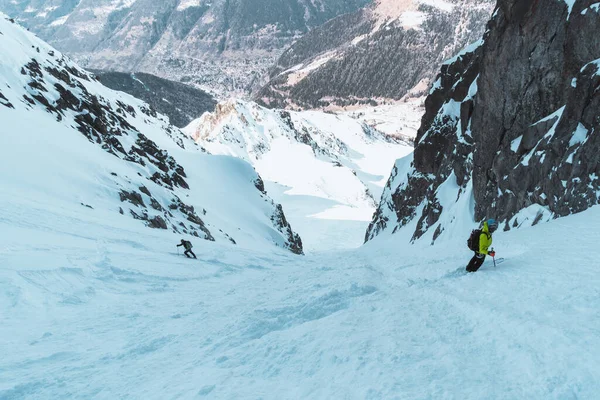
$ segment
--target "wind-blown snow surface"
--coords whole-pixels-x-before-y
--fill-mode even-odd
[[[434,247],[407,246],[394,237],[378,238],[359,250],[295,257],[282,252],[250,251],[210,242],[197,246],[198,262],[177,256],[167,234],[114,219],[49,205],[42,199],[30,199],[26,213],[19,206],[24,199],[16,199],[2,209],[0,228],[0,399],[138,398],[151,399],[191,398],[348,399],[456,399],[594,399],[600,391],[600,334],[598,252],[599,233],[600,207],[552,222],[496,235],[493,246],[505,261],[494,268],[489,259],[478,273],[464,276],[461,272],[471,255],[460,238]]]
[[[207,113],[183,130],[212,154],[233,155],[252,164],[264,180],[269,195],[282,204],[292,225],[302,238],[306,250],[321,250],[358,247],[362,244],[365,230],[372,217],[376,204],[381,195],[389,173],[396,159],[412,152],[412,146],[398,138],[386,135],[372,128],[366,123],[345,115],[338,115],[315,111],[295,112],[280,110],[269,110],[254,103],[239,101],[230,101],[219,104],[214,113]],[[405,114],[396,115],[396,121],[410,120],[418,108],[400,108]],[[408,136],[415,136],[416,126],[412,132],[408,125],[403,132]]]

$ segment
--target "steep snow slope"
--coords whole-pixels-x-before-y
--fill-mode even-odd
[[[594,399],[600,391],[600,335],[598,252],[600,208],[531,228],[496,234],[494,246],[505,261],[494,268],[489,259],[477,274],[460,274],[471,254],[463,247],[467,230],[453,242],[430,246],[406,246],[393,237],[378,240],[359,250],[300,257],[263,250],[251,251],[211,242],[197,248],[199,262],[176,256],[169,234],[91,211],[80,212],[67,207],[49,207],[45,198],[26,199],[34,205],[23,208],[23,199],[11,199],[1,190],[0,243],[0,399],[140,398],[151,399],[192,398],[237,398],[292,399],[304,398],[517,399]]]
[[[314,112],[293,112],[266,109],[255,104],[239,101],[230,101],[218,105],[214,113],[207,113],[184,130],[212,154],[222,154],[235,156],[251,163],[263,178],[270,194],[285,207],[287,216],[303,238],[305,246],[313,250],[346,247],[358,247],[361,243],[361,230],[365,222],[370,220],[384,184],[386,175],[396,159],[412,151],[411,147],[397,138],[385,135],[367,125],[347,116]],[[314,229],[313,224],[319,224],[322,229]]]
[[[12,209],[22,214],[28,214],[28,207],[38,208],[43,222],[44,206],[53,212],[64,208],[75,214],[94,215],[105,220],[106,225],[128,223],[172,232],[171,241],[180,235],[191,235],[205,240],[236,243],[246,247],[277,245],[299,253],[302,249],[300,239],[291,229],[280,206],[273,203],[264,191],[261,180],[250,165],[234,158],[209,156],[192,141],[142,102],[122,93],[107,89],[86,72],[40,40],[0,15],[0,147],[4,152],[0,159],[2,210]]]

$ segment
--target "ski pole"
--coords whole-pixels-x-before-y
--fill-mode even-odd
[[[493,257],[494,268],[496,268],[495,254]],[[494,250],[492,247],[492,252],[494,252]]]
[[[176,245],[177,249],[178,255],[180,255],[179,252],[179,247],[177,246]]]

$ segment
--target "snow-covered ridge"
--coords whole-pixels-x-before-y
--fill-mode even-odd
[[[251,163],[263,178],[268,186],[274,183],[283,189],[279,197],[271,190],[272,195],[288,209],[288,201],[303,197],[330,201],[332,205],[305,217],[321,219],[369,221],[384,185],[386,176],[396,159],[412,151],[412,146],[396,137],[383,134],[365,123],[346,115],[318,112],[292,112],[281,110],[270,110],[253,103],[238,101],[228,101],[218,105],[215,113],[207,113],[184,130],[210,153],[235,156]],[[307,242],[307,233],[299,232]],[[297,226],[294,216],[290,214],[294,226]],[[358,228],[359,243],[362,235]]]
[[[273,244],[302,253],[301,239],[291,230],[280,207],[267,196],[260,178],[250,165],[234,158],[210,156],[178,129],[170,125],[167,118],[158,114],[145,103],[123,93],[110,90],[59,52],[0,14],[0,87],[1,147],[10,151],[0,161],[3,171],[2,188],[3,202],[20,196],[30,199],[44,199],[50,206],[73,207],[104,216],[107,223],[123,223],[124,218],[131,223],[183,235],[190,235],[203,239],[251,246]],[[246,213],[239,212],[240,207],[247,209]]]

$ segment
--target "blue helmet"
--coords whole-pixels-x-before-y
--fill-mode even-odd
[[[497,230],[498,226],[498,222],[494,219],[488,219],[487,224],[490,232],[492,233]]]

